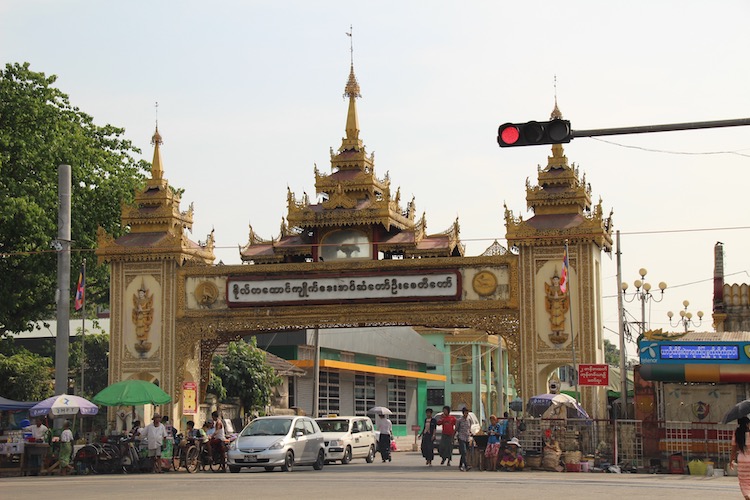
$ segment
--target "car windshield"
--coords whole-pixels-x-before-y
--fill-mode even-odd
[[[316,420],[322,432],[347,432],[349,425],[349,421],[344,419],[319,419],[321,420]]]
[[[292,420],[291,418],[289,419],[257,419],[252,422],[242,431],[241,436],[254,436],[273,435],[282,436],[287,434],[291,426]]]

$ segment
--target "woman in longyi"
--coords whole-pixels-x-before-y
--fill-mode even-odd
[[[732,446],[730,468],[737,467],[738,473],[739,485],[743,496],[746,500],[750,500],[750,451],[748,437],[750,434],[750,419],[747,417],[742,417],[738,419],[738,426],[735,432],[735,438]]]

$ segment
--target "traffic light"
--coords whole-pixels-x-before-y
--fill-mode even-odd
[[[519,124],[509,123],[504,124],[499,127],[497,140],[500,147],[509,147],[569,143],[572,138],[572,133],[569,120],[555,119],[547,122],[543,122],[531,121]]]

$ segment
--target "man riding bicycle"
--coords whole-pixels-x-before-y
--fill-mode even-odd
[[[219,417],[219,413],[216,411],[212,412],[213,428],[213,432],[209,441],[209,449],[211,450],[214,457],[221,457],[220,463],[226,463],[226,458],[227,440],[223,423],[223,419]]]

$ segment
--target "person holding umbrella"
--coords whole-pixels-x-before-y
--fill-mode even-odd
[[[383,463],[391,461],[391,451],[390,447],[392,430],[392,424],[385,413],[379,413],[376,426],[378,431],[380,432],[378,446],[382,459]]]
[[[730,467],[733,471],[737,467],[740,490],[745,500],[750,500],[750,448],[748,450],[750,430],[750,419],[746,416],[738,418],[738,426],[735,432],[735,437],[732,445]]]

